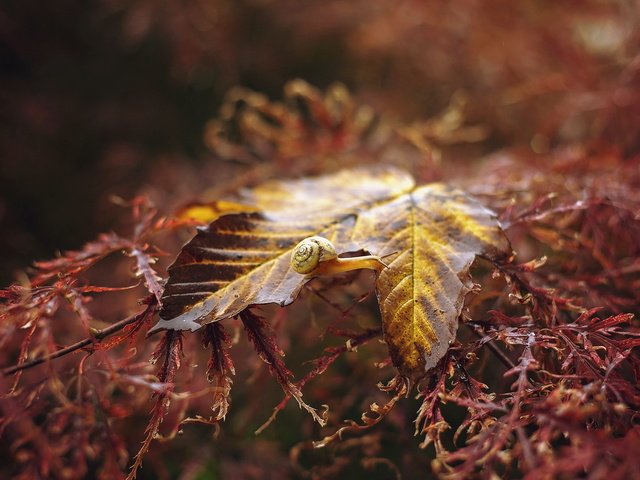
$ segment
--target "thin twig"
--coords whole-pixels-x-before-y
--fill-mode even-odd
[[[516,364],[495,344],[494,340],[490,339],[485,344],[492,352],[504,365],[510,369],[516,368]],[[484,338],[483,334],[475,327],[471,325],[466,324],[471,331],[481,339]]]
[[[128,325],[139,321],[147,315],[151,310],[156,308],[155,301],[143,311],[113,324],[106,328],[97,331],[91,336],[47,355],[36,358],[26,362],[2,369],[2,375],[6,376],[38,365],[43,363],[63,356],[98,342],[111,335],[121,330]]]

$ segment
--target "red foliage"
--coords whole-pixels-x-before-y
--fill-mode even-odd
[[[639,442],[634,419],[640,409],[640,360],[634,350],[640,343],[640,335],[632,313],[618,313],[622,307],[638,306],[638,290],[624,288],[635,281],[633,263],[638,247],[626,233],[639,228],[638,220],[627,214],[638,209],[633,197],[625,196],[622,203],[600,200],[582,190],[585,199],[577,202],[559,188],[553,200],[546,194],[535,196],[536,184],[524,196],[533,198],[530,206],[502,210],[515,246],[524,252],[543,244],[552,249],[548,260],[498,264],[486,271],[483,294],[469,298],[467,315],[469,330],[479,337],[455,344],[440,365],[416,386],[421,403],[415,423],[416,434],[424,436],[420,448],[435,447],[432,472],[443,477],[465,478],[476,474],[525,475],[573,476],[607,471],[616,478],[633,474],[640,465],[633,449],[622,446]],[[143,200],[131,203],[136,226],[131,240],[114,234],[104,235],[82,249],[36,265],[31,286],[14,285],[1,292],[4,356],[5,369],[2,431],[20,476],[85,476],[92,472],[107,479],[123,475],[132,446],[112,426],[144,406],[144,391],[156,396],[142,446],[135,458],[130,476],[134,477],[168,413],[172,412],[169,438],[192,422],[216,425],[228,415],[235,368],[229,352],[232,342],[222,323],[209,324],[202,332],[202,344],[211,350],[205,373],[211,385],[202,388],[193,374],[183,375],[183,334],[167,331],[151,353],[139,333],[151,327],[161,286],[149,252],[160,250],[152,244],[183,225],[160,218]],[[251,345],[286,394],[259,432],[264,430],[293,397],[322,426],[330,419],[302,401],[302,388],[319,376],[332,371],[337,360],[381,335],[379,327],[347,327],[368,295],[358,294],[342,308],[331,285],[341,283],[339,278],[320,288],[309,288],[321,301],[318,311],[340,312],[339,318],[327,325],[327,334],[348,339],[344,345],[329,346],[311,362],[311,368],[297,381],[284,363],[272,325],[249,309],[239,316]],[[144,277],[148,295],[140,312],[100,330],[91,303],[104,295],[131,295],[137,287],[109,288],[92,285],[84,275],[119,251],[123,261],[134,261],[133,275]],[[335,461],[313,467],[316,474],[337,474],[353,462],[337,446],[349,435],[357,435],[359,447],[377,445],[383,438],[369,431],[403,405],[412,387],[399,376],[379,389],[389,395],[382,406],[373,402],[360,423],[351,420],[312,445],[332,449]],[[210,417],[184,415],[204,397],[209,397]],[[362,467],[404,469],[389,460],[372,456]],[[300,445],[291,451],[298,469],[312,443]],[[78,331],[88,336],[61,349],[56,346]],[[137,362],[147,354],[159,368],[152,377],[147,366]],[[461,420],[451,415],[449,405],[456,405],[466,412]],[[188,363],[192,363],[196,345],[189,334]],[[608,242],[599,218],[606,213]],[[77,322],[77,328],[63,328],[63,320]],[[28,368],[41,364],[45,377]],[[489,197],[499,209],[503,197]],[[127,342],[140,351],[119,349]],[[504,364],[503,381],[495,370]],[[573,178],[598,171],[593,167]],[[72,352],[85,352],[75,362]],[[379,366],[389,366],[383,355]],[[342,279],[346,286],[356,277]],[[305,338],[292,331],[292,338]]]
[[[130,209],[130,234],[104,233],[81,248],[38,263],[0,293],[0,476],[23,478],[123,478],[127,476],[194,478],[209,471],[230,478],[328,478],[368,474],[373,478],[429,472],[443,478],[634,478],[640,468],[640,356],[640,179],[637,11],[625,2],[556,2],[541,9],[532,2],[326,2],[246,2],[213,10],[207,2],[135,2],[126,8],[107,1],[101,11],[122,11],[124,37],[134,46],[156,32],[165,32],[175,74],[183,80],[213,65],[231,86],[254,64],[271,88],[297,68],[271,43],[249,48],[257,17],[273,32],[294,36],[298,60],[319,57],[329,33],[338,35],[340,51],[321,75],[353,82],[359,94],[391,116],[418,117],[444,110],[436,119],[400,124],[357,105],[342,85],[331,87],[326,95],[298,81],[288,86],[283,103],[235,88],[206,130],[205,141],[214,154],[195,169],[167,159],[143,172],[158,209],[144,195],[119,204]],[[458,337],[441,363],[414,386],[394,374],[384,346],[366,274],[352,274],[310,284],[302,298],[288,309],[251,310],[192,334],[169,333],[145,338],[159,307],[166,270],[165,250],[173,256],[192,232],[193,225],[161,215],[216,182],[210,200],[267,178],[302,175],[383,161],[401,165],[422,181],[443,181],[465,189],[499,214],[518,257],[505,263],[476,262],[473,278],[483,286],[468,296]],[[45,120],[32,114],[26,94],[10,97],[7,108],[27,123]],[[20,158],[22,146],[12,140],[6,157]],[[311,416],[287,407],[291,397]],[[320,414],[302,400],[302,392],[312,405],[322,405]],[[120,119],[102,106],[101,117]],[[257,430],[264,433],[248,442],[246,435]]]

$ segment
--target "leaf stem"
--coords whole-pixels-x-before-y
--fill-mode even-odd
[[[495,344],[494,340],[490,339],[485,344],[492,352],[504,365],[510,369],[516,368],[516,364]],[[466,324],[471,331],[482,340],[483,335],[478,329],[478,328],[468,324]]]
[[[156,309],[156,301],[152,301],[145,310],[137,314],[131,316],[113,324],[101,330],[96,331],[93,335],[47,355],[42,356],[23,363],[2,369],[2,375],[7,376],[15,373],[38,365],[43,363],[63,356],[83,348],[100,341],[109,336],[121,330],[128,325],[139,321],[147,315],[151,309]]]

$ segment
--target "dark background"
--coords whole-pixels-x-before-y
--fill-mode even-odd
[[[605,140],[628,156],[638,153],[638,12],[633,1],[413,1],[359,0],[353,1],[185,0],[25,1],[0,5],[0,281],[6,285],[33,260],[53,256],[57,250],[76,248],[100,231],[118,227],[118,212],[108,200],[112,194],[130,197],[145,189],[159,195],[175,184],[188,191],[183,171],[197,172],[204,167],[227,168],[203,145],[202,132],[207,120],[214,116],[228,88],[241,84],[278,99],[287,80],[299,77],[322,89],[335,81],[345,82],[357,98],[389,116],[407,122],[432,116],[446,106],[455,91],[468,94],[467,120],[487,126],[489,134],[473,153],[477,156],[507,147],[528,148],[541,155],[558,145]]]

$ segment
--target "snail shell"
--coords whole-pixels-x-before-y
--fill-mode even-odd
[[[291,266],[294,271],[301,274],[308,274],[317,268],[320,262],[336,259],[338,255],[334,246],[330,241],[323,237],[317,236],[313,236],[304,239],[296,245],[292,252],[291,261]]]

